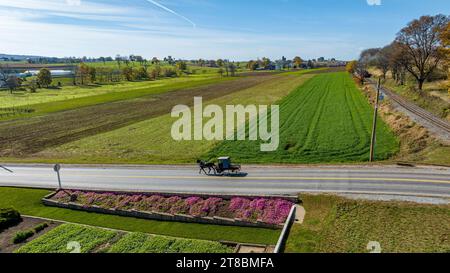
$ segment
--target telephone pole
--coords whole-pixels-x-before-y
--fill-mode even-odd
[[[372,162],[374,161],[374,157],[376,140],[376,132],[377,124],[378,110],[380,97],[381,79],[380,77],[378,80],[377,88],[376,101],[374,113],[373,124],[371,140],[370,153],[370,162]]]

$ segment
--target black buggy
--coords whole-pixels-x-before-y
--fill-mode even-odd
[[[231,159],[230,157],[222,157],[218,158],[218,164],[205,162],[205,161],[198,160],[197,162],[199,165],[200,170],[199,172],[201,175],[202,171],[205,175],[214,175],[218,176],[229,175],[236,175],[241,173],[241,165],[232,164]]]

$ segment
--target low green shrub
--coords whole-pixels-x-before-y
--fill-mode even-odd
[[[20,231],[16,233],[13,239],[13,243],[16,244],[22,243],[22,242],[26,241],[26,240],[34,235],[34,232],[32,230],[28,230],[26,231]]]
[[[103,229],[78,225],[72,224],[64,224],[55,228],[43,235],[26,244],[16,251],[16,253],[69,253],[75,250],[69,247],[69,242],[76,242],[80,244],[81,248],[81,253],[89,253],[99,246],[112,240],[117,234],[117,232]]]
[[[123,237],[116,243],[112,245],[108,252],[113,253],[232,253],[233,249],[225,246],[218,242],[188,239],[173,238],[162,236],[151,235],[140,233],[129,233]]]
[[[0,211],[0,230],[6,229],[17,224],[22,220],[19,212],[18,211],[11,208],[1,208]]]
[[[38,233],[48,227],[50,225],[47,223],[42,223],[40,224],[39,224],[33,228],[36,234],[37,233]]]

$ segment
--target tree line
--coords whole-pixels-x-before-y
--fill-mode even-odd
[[[389,71],[397,84],[404,85],[406,80],[407,75],[411,75],[416,81],[418,90],[423,90],[424,83],[428,80],[432,80],[438,70],[446,72],[448,77],[449,65],[449,42],[450,16],[440,14],[435,16],[423,16],[411,22],[397,33],[395,40],[391,43],[382,48],[375,48],[367,49],[362,52],[358,61],[352,61],[347,64],[347,71],[357,76],[357,78],[363,82],[368,75],[367,69],[369,66],[378,68],[382,73],[382,78],[385,80]]]

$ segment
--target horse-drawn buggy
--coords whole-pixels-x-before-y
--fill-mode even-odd
[[[236,175],[241,174],[241,165],[233,164],[232,165],[231,158],[229,157],[222,157],[218,158],[218,164],[207,162],[200,160],[196,161],[199,165],[200,170],[199,173],[201,174],[202,172],[207,175],[214,175],[218,176],[229,175]]]

